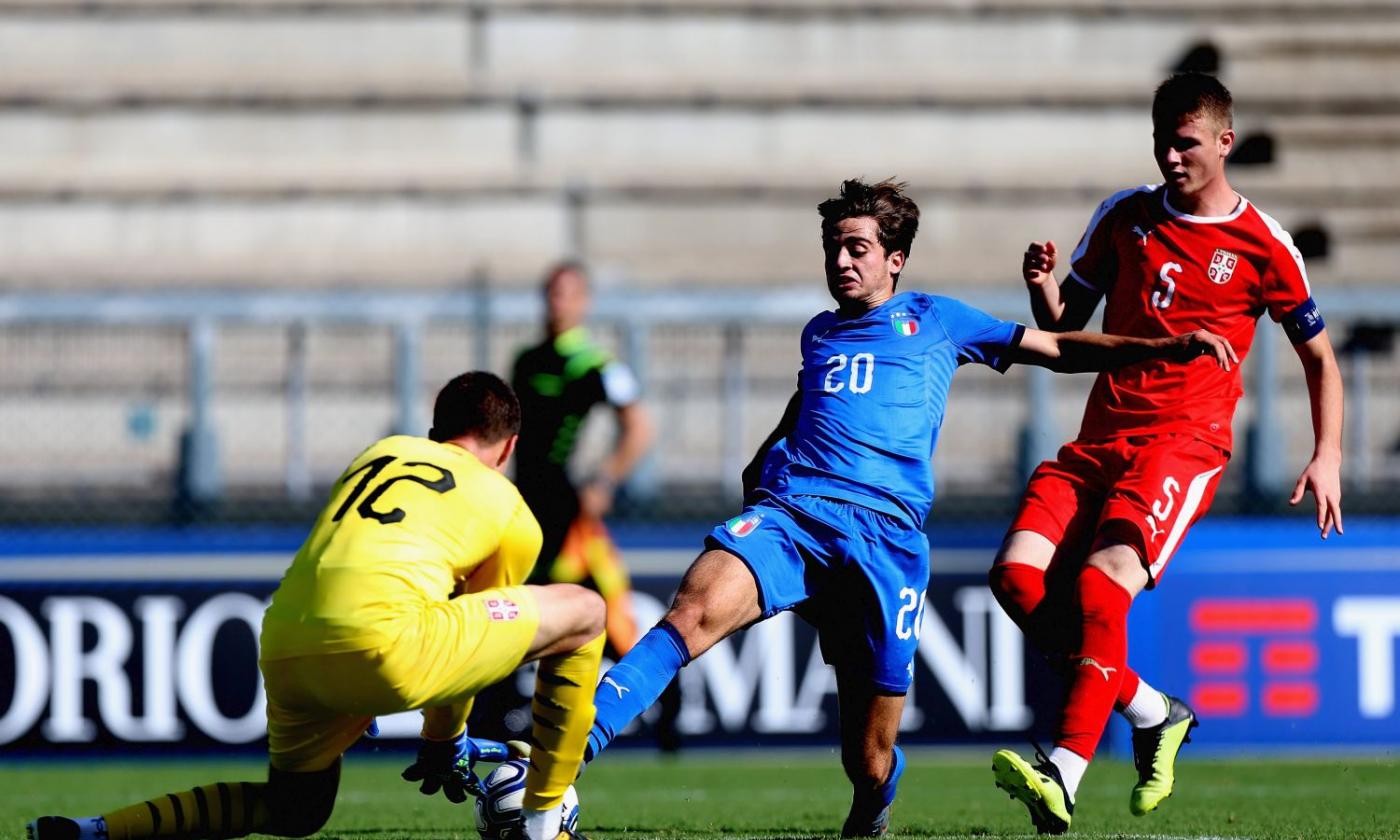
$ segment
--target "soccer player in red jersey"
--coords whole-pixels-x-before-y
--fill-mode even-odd
[[[1185,702],[1152,689],[1127,665],[1126,615],[1136,595],[1155,586],[1190,527],[1208,509],[1232,450],[1231,421],[1243,389],[1239,366],[1227,371],[1202,360],[1180,367],[1151,360],[1098,375],[1077,438],[1036,469],[990,573],[992,589],[1005,610],[1066,674],[1068,685],[1051,753],[1034,765],[1007,749],[994,755],[996,783],[1025,804],[1040,833],[1061,833],[1069,827],[1076,790],[1115,706],[1134,727],[1133,746],[1139,778],[1129,802],[1133,814],[1147,814],[1172,792],[1175,756],[1197,721]],[[1234,142],[1231,93],[1217,80],[1205,74],[1173,75],[1157,89],[1153,105],[1154,155],[1165,183],[1122,190],[1100,204],[1070,261],[1069,278],[1058,286],[1053,273],[1059,257],[1054,242],[1032,242],[1022,265],[1038,327],[1050,330],[1080,330],[1105,298],[1104,331],[1138,337],[1166,336],[1200,328],[1224,335],[1243,358],[1251,346],[1258,317],[1265,312],[1284,328],[1304,366],[1316,447],[1291,494],[1294,505],[1309,491],[1316,497],[1318,527],[1324,540],[1334,527],[1341,534],[1340,473],[1343,402],[1341,377],[1299,253],[1284,228],[1230,188],[1224,168]]]

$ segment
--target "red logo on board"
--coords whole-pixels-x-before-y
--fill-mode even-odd
[[[1320,706],[1320,692],[1316,677],[1321,658],[1313,636],[1317,626],[1317,606],[1312,600],[1296,598],[1205,598],[1197,600],[1190,609],[1190,626],[1196,638],[1189,652],[1191,668],[1197,679],[1191,694],[1191,704],[1205,716],[1223,718],[1244,716],[1252,703],[1257,702],[1265,715],[1274,718],[1311,717]],[[1257,698],[1252,697],[1248,677],[1253,659],[1264,679]]]

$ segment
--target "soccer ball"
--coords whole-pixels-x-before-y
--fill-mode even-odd
[[[475,804],[476,827],[483,840],[519,840],[524,837],[522,807],[528,762],[524,760],[511,760],[498,765],[482,782],[482,791]],[[565,792],[561,808],[562,826],[573,832],[577,824],[579,815],[579,800],[575,789],[571,784]]]

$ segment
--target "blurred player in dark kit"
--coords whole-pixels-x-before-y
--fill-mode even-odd
[[[531,583],[577,583],[599,591],[607,605],[607,640],[611,656],[623,656],[637,640],[637,629],[630,602],[630,575],[602,520],[612,509],[616,490],[626,482],[655,439],[654,424],[642,397],[639,382],[627,365],[593,342],[585,325],[591,305],[591,281],[581,263],[563,262],[548,270],[542,290],[545,307],[543,341],[519,351],[510,377],[522,404],[522,430],[515,457],[516,483],[543,528],[543,547]],[[599,404],[611,407],[617,420],[617,434],[609,453],[588,476],[576,484],[569,468],[586,418]],[[671,751],[680,745],[675,723],[681,701],[678,683],[663,694],[656,732],[660,746]],[[508,683],[493,691],[489,701],[498,705],[513,705]]]

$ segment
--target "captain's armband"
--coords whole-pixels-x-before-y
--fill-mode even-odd
[[[1310,297],[1304,302],[1289,312],[1281,319],[1281,323],[1292,344],[1296,345],[1304,343],[1314,337],[1326,327],[1316,302]]]

